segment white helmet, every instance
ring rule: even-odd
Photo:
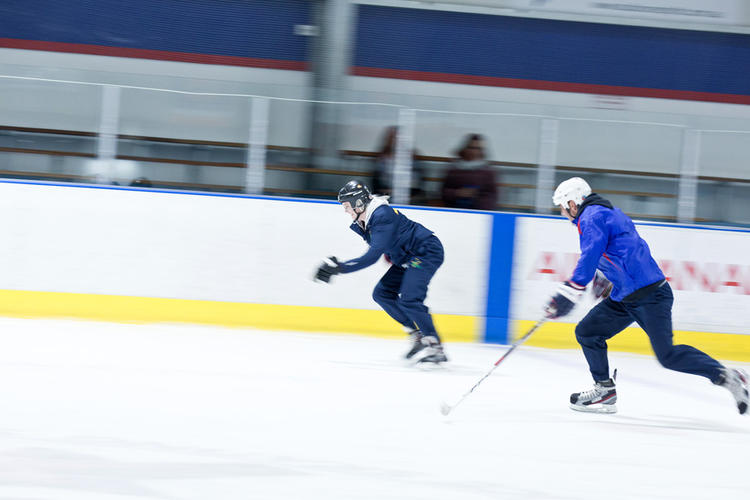
[[[574,177],[562,182],[556,189],[553,195],[553,202],[555,206],[564,205],[567,209],[568,201],[571,200],[577,205],[581,205],[585,197],[591,194],[592,190],[586,181],[579,177]]]

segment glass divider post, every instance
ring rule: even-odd
[[[250,122],[248,148],[246,164],[246,180],[245,191],[250,194],[262,194],[264,189],[266,156],[266,148],[268,121],[269,99],[262,97],[252,97],[250,109]]]
[[[414,147],[415,109],[400,108],[398,116],[398,127],[395,159],[395,163],[393,171],[392,190],[392,201],[397,204],[408,204],[410,200],[412,168],[412,154]]]
[[[693,223],[696,215],[697,189],[697,179],[699,171],[701,144],[701,136],[699,130],[685,129],[683,133],[682,152],[681,159],[679,185],[678,189],[677,218],[678,222],[683,223]]]
[[[96,178],[97,182],[108,184],[112,182],[114,169],[114,163],[117,153],[117,141],[118,131],[121,87],[112,85],[102,85],[102,104],[98,137],[97,154],[98,165]]]
[[[541,122],[539,145],[539,155],[536,184],[535,212],[540,213],[550,213],[552,205],[552,195],[555,187],[554,184],[555,168],[557,160],[557,153],[559,121],[555,119],[550,119],[544,118]]]

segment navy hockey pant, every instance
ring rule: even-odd
[[[601,381],[609,378],[609,371],[606,340],[614,336],[635,321],[647,334],[657,358],[664,367],[681,372],[703,376],[714,382],[720,379],[721,363],[691,345],[673,345],[672,316],[673,294],[670,285],[666,283],[644,297],[632,302],[617,302],[607,298],[592,308],[577,326],[575,332],[578,341],[582,348],[594,380]]]
[[[425,335],[438,336],[428,308],[424,303],[429,284],[433,276],[442,263],[444,257],[443,246],[437,237],[433,235],[429,238],[417,250],[416,254],[406,263],[406,267],[392,265],[378,283],[373,292],[373,299],[395,320],[410,329],[417,328]]]

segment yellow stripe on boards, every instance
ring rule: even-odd
[[[264,329],[346,333],[354,333],[387,338],[404,338],[403,328],[382,311],[264,304],[106,295],[31,291],[0,290],[0,315],[31,318],[72,318],[105,321],[142,323],[159,322],[173,322],[207,324]],[[439,333],[445,342],[470,342],[479,341],[478,318],[467,316],[438,314],[433,316]]]
[[[404,338],[403,329],[383,311],[246,303],[68,293],[7,290],[0,290],[0,315],[33,318],[70,318],[105,321],[144,323],[156,322],[210,324],[234,327],[248,327],[261,329],[360,334],[386,338]],[[680,331],[675,333],[675,342],[691,345],[718,359],[750,362],[750,335]],[[445,342],[481,342],[480,326],[484,324],[483,319],[470,316],[436,314],[434,318],[438,330]],[[550,322],[545,324],[527,340],[527,345],[550,348],[579,349],[574,333],[575,324]],[[608,341],[609,350],[648,354],[653,354],[648,338],[640,328],[628,328]],[[513,324],[516,338],[532,326],[534,321],[515,321]]]
[[[688,344],[718,359],[749,362],[750,358],[750,335],[685,331],[674,331],[674,344]],[[526,341],[526,345],[549,348],[568,349],[581,349],[574,335],[575,324],[565,323],[547,322]],[[635,327],[626,329],[607,341],[609,350],[654,355],[647,335],[642,329]],[[514,322],[514,338],[518,338],[534,325],[534,321],[519,320]]]

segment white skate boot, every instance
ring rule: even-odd
[[[743,370],[723,368],[722,377],[716,384],[724,387],[730,391],[735,398],[738,410],[740,414],[746,414],[748,410],[748,406],[750,402],[748,387],[748,376]]]
[[[443,349],[442,345],[437,337],[432,335],[425,335],[420,339],[421,347],[412,358],[412,361],[419,363],[433,363],[437,364],[448,361]]]
[[[608,380],[595,382],[593,389],[587,391],[571,394],[570,399],[570,408],[577,411],[599,413],[616,413],[617,409],[616,405],[617,397],[615,384],[616,370],[615,375]]]
[[[410,360],[411,358],[425,347],[421,341],[423,336],[420,330],[416,329],[408,332],[410,336],[410,342],[411,342],[409,351],[404,355],[404,359]]]

